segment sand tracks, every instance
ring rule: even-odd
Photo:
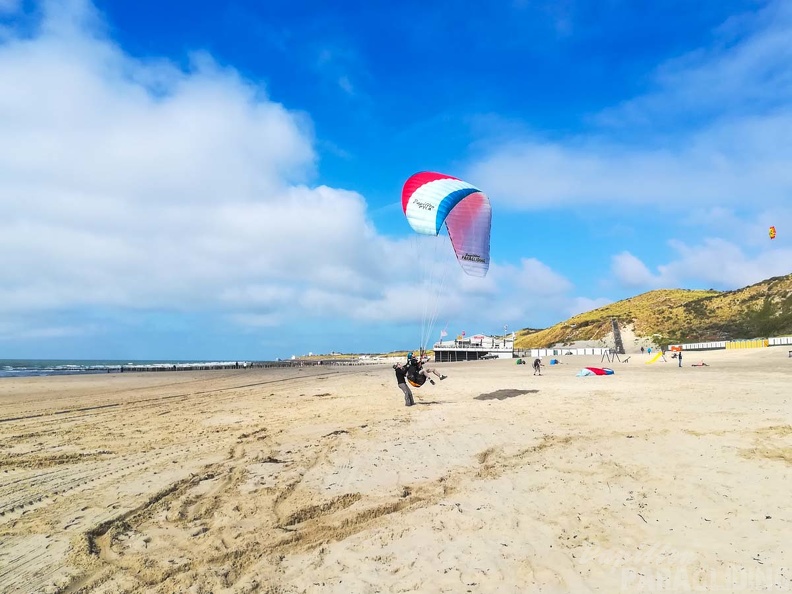
[[[296,510],[285,506],[286,524],[275,513],[276,501],[292,506],[287,492],[252,484],[256,497],[244,497],[245,489],[251,489],[252,468],[266,467],[279,473],[295,472],[297,477],[319,458],[332,437],[314,452],[300,452],[298,457],[278,451],[273,433],[293,416],[266,402],[279,396],[306,392],[305,385],[317,379],[348,375],[348,370],[311,370],[300,378],[295,373],[221,374],[191,378],[187,375],[153,378],[140,376],[110,378],[119,382],[117,389],[94,389],[92,382],[108,388],[108,378],[65,378],[57,384],[62,390],[47,400],[3,400],[0,404],[0,592],[98,592],[106,584],[146,591],[190,570],[197,562],[221,565],[250,548],[244,541],[269,525],[275,535],[271,543],[293,540],[293,535],[277,526],[290,527],[307,522],[323,512],[295,502]],[[151,559],[161,544],[182,552],[171,556],[162,567]],[[332,513],[344,505],[340,501],[329,505],[325,512]],[[221,582],[234,579],[229,573]]]
[[[286,555],[313,550],[383,524],[391,515],[413,511],[436,503],[453,491],[457,477],[443,477],[426,483],[402,487],[390,493],[367,495],[354,491],[332,496],[317,492],[314,478],[327,474],[352,441],[366,438],[360,427],[346,427],[331,431],[317,430],[314,439],[302,442],[298,448],[281,443],[267,427],[260,427],[240,432],[224,461],[205,467],[201,473],[179,482],[142,505],[91,531],[80,565],[88,568],[98,560],[103,565],[94,569],[94,579],[81,579],[82,590],[100,592],[127,587],[127,591],[144,592],[186,591],[190,586],[209,591],[244,591],[251,583],[262,584],[265,576],[277,575],[279,564]]]
[[[614,392],[590,392],[592,384],[542,377],[541,397],[531,395],[532,377],[515,382],[513,366],[478,381],[474,375],[494,367],[461,365],[433,390],[436,405],[403,408],[390,369],[349,379],[331,374],[287,378],[249,374],[133,390],[131,381],[90,398],[61,396],[48,410],[73,412],[48,417],[43,403],[0,408],[0,418],[41,415],[0,424],[0,591],[82,594],[200,594],[423,591],[454,592],[588,591],[617,591],[620,583],[606,560],[660,542],[681,551],[699,538],[695,563],[754,562],[750,555],[772,560],[771,542],[789,530],[783,497],[767,498],[755,485],[785,485],[791,468],[775,453],[789,447],[790,430],[783,402],[759,416],[740,394],[723,415],[720,396],[690,395],[644,398],[638,384],[612,382]],[[78,410],[115,403],[119,406]],[[736,534],[726,543],[721,534]]]

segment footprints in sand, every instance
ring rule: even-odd
[[[738,452],[741,457],[747,459],[766,459],[792,464],[792,425],[772,425],[753,430],[715,430],[704,432],[686,429],[685,433],[701,438],[716,437],[732,437],[736,440],[753,442],[750,447],[739,447]]]
[[[7,469],[41,469],[66,464],[70,464],[88,461],[94,459],[101,459],[113,454],[114,452],[107,450],[100,450],[93,452],[77,452],[47,455],[29,454],[31,453],[10,454],[6,455],[0,462],[0,468]]]
[[[745,458],[751,459],[762,458],[792,464],[792,426],[788,425],[776,425],[763,428],[754,432],[754,447],[743,449],[740,453]]]
[[[359,501],[362,497],[360,493],[354,493],[337,497],[318,505],[312,505],[299,509],[283,519],[282,526],[292,526],[309,520],[326,516],[347,508]]]
[[[81,489],[91,488],[106,481],[119,478],[135,471],[147,464],[141,457],[131,457],[127,462],[119,465],[117,461],[95,462],[71,465],[63,464],[56,469],[45,472],[26,470],[7,477],[3,475],[0,479],[0,520],[11,512],[23,510],[40,503],[52,502],[61,497],[72,494]]]
[[[420,591],[427,566],[435,563],[450,592],[482,591],[503,580],[511,584],[521,562],[523,583],[539,591],[587,591],[567,573],[576,545],[604,522],[616,526],[622,515],[646,514],[657,498],[626,500],[633,483],[630,456],[607,461],[598,445],[615,438],[612,431],[559,428],[533,417],[507,417],[507,402],[473,403],[474,391],[461,402],[426,408],[401,420],[402,410],[358,407],[337,396],[340,386],[328,379],[320,384],[283,383],[285,390],[245,388],[244,394],[209,390],[197,402],[186,396],[142,405],[91,411],[96,416],[74,421],[59,435],[52,424],[36,430],[39,419],[11,426],[13,435],[31,436],[13,443],[28,448],[27,463],[0,473],[0,505],[14,507],[0,518],[0,566],[15,558],[13,572],[30,577],[34,592],[56,584],[52,568],[69,564],[76,573],[57,583],[61,591],[107,594],[111,592],[277,592],[291,566],[295,581],[303,574],[313,581],[292,591],[366,591],[384,583],[383,591]],[[558,519],[572,508],[563,495],[571,489],[599,491],[605,512],[569,527]],[[619,442],[629,444],[628,454],[650,446],[657,433],[625,424]],[[365,571],[349,562],[346,579],[325,588],[319,586],[344,559],[341,550],[359,552]],[[784,447],[791,430],[770,427],[759,438],[761,447]],[[489,400],[532,398],[527,390],[482,393]],[[552,525],[554,533],[536,538],[536,524]],[[48,541],[31,541],[37,530],[54,532]],[[487,538],[487,547],[468,546],[470,538]],[[10,581],[0,572],[0,591],[8,591]],[[500,414],[501,426],[492,425],[491,416]],[[504,440],[494,433],[501,429],[510,432]],[[83,456],[57,458],[73,451]],[[610,476],[622,476],[619,486]]]

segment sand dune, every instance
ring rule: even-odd
[[[792,589],[791,517],[787,500],[792,478],[792,362],[781,349],[687,355],[681,369],[673,362],[643,365],[648,356],[635,355],[611,377],[574,377],[580,366],[601,363],[599,358],[568,357],[536,378],[528,367],[501,360],[440,365],[448,380],[416,390],[417,406],[405,408],[390,367],[323,368],[105,375],[0,380],[0,592],[174,593],[313,592],[617,592],[714,590],[747,592]],[[689,367],[702,356],[710,367]]]

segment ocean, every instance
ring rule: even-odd
[[[210,366],[217,367],[248,366],[248,362],[239,361],[221,362],[197,361],[185,361],[139,360],[135,361],[123,360],[24,360],[0,359],[0,378],[7,377],[20,377],[109,373],[121,372],[123,367],[135,367],[137,370],[167,368],[185,369]]]

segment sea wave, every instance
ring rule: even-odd
[[[247,368],[251,362],[243,361],[93,361],[39,360],[0,360],[0,377],[30,377],[60,375],[71,375],[109,373],[122,373],[126,371],[172,371],[205,369],[232,369]]]

